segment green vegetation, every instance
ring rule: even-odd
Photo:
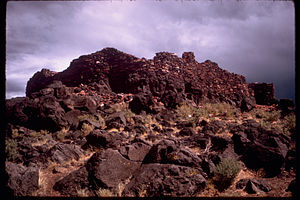
[[[18,156],[18,148],[17,141],[13,139],[7,139],[6,142],[5,151],[7,158],[8,161],[12,161],[13,162],[17,160]]]
[[[58,140],[62,142],[64,139],[65,141],[65,138],[69,130],[69,127],[63,127],[57,134],[56,136]]]
[[[82,136],[83,137],[87,136],[88,134],[94,130],[94,126],[90,124],[86,123],[83,123],[81,128]]]
[[[176,113],[177,121],[185,121],[192,122],[194,126],[202,119],[207,119],[217,117],[224,118],[228,119],[237,117],[237,109],[233,106],[226,103],[208,103],[201,105],[203,106],[195,107],[194,106],[184,103],[176,107]]]
[[[237,160],[233,158],[222,158],[219,164],[215,166],[214,173],[213,181],[216,186],[217,186],[218,190],[222,191],[223,190],[229,187],[232,183],[234,179],[238,174],[240,172],[241,168]]]
[[[114,193],[111,191],[112,190],[101,188],[99,188],[97,192],[96,190],[96,195],[99,197],[115,197],[118,195]]]
[[[280,111],[265,111],[259,108],[256,108],[252,110],[251,109],[250,113],[257,118],[263,120],[265,122],[269,122],[271,123],[280,119],[281,113],[280,115]]]
[[[33,131],[29,133],[30,136],[38,139],[39,140],[43,139],[46,135],[49,135],[49,131],[47,130],[41,130],[39,131]]]
[[[273,111],[266,111],[259,108],[256,108],[249,112],[253,116],[258,120],[260,125],[265,129],[270,130],[275,130],[279,132],[289,136],[296,132],[296,118],[295,114],[292,114],[285,116],[282,120],[280,111],[275,110]]]

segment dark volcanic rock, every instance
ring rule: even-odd
[[[65,111],[61,107],[55,97],[51,96],[43,96],[35,100],[27,98],[17,98],[11,99],[6,101],[7,111],[6,115],[9,121],[12,123],[30,128],[36,130],[46,129],[51,131],[55,131],[60,130],[60,127],[67,125],[67,124],[64,118]]]
[[[125,127],[126,125],[126,120],[124,116],[124,113],[121,111],[117,112],[116,112],[110,115],[106,118],[106,123],[107,129],[112,128],[116,128]]]
[[[293,112],[294,110],[294,102],[290,99],[280,99],[278,104],[278,108],[280,109],[283,116],[285,116]]]
[[[172,53],[164,52],[160,52],[152,59],[140,59],[112,48],[106,48],[102,50],[89,55],[82,56],[77,59],[73,60],[68,68],[62,72],[57,73],[44,69],[40,72],[37,72],[28,82],[26,90],[26,94],[29,98],[32,93],[39,91],[56,80],[60,81],[68,87],[78,87],[82,84],[87,85],[91,85],[102,81],[100,85],[108,92],[141,94],[140,96],[136,96],[132,105],[133,110],[138,113],[140,109],[148,111],[151,100],[141,96],[149,95],[157,98],[157,102],[161,102],[167,107],[175,108],[181,102],[185,99],[190,99],[197,103],[205,101],[215,101],[230,102],[238,106],[242,103],[244,108],[249,109],[254,99],[243,76],[231,73],[218,67],[216,63],[209,61],[202,63],[196,61],[192,52],[184,52],[181,58]],[[56,96],[60,98],[64,96],[66,91],[56,89]],[[99,94],[99,87],[93,86],[95,92]],[[49,94],[53,91],[48,91]]]
[[[153,103],[150,95],[144,94],[138,94],[134,96],[133,95],[133,100],[129,103],[129,107],[132,111],[133,112],[137,114],[140,114],[142,110],[143,110],[149,113],[151,112],[150,107]]]
[[[271,186],[266,183],[263,179],[258,179],[252,178],[254,179],[250,179],[246,178],[248,179],[243,179],[239,180],[236,184],[236,188],[238,189],[242,189],[244,188],[246,192],[250,194],[262,192],[268,192],[272,190]]]
[[[195,133],[192,128],[188,127],[183,128],[181,131],[180,129],[179,135],[184,136],[191,136],[195,134]]]
[[[224,130],[226,126],[226,124],[224,122],[216,120],[214,120],[208,123],[203,127],[202,132],[208,134],[215,134],[219,132]]]
[[[56,162],[60,164],[64,163],[73,159],[78,160],[79,160],[80,156],[84,155],[85,153],[81,148],[75,145],[71,144],[57,143],[59,144],[54,145],[49,151],[48,150],[44,156],[54,162]]]
[[[60,194],[70,196],[78,196],[78,190],[86,188],[89,188],[89,185],[88,172],[85,167],[81,167],[81,168],[77,170],[72,172],[68,175],[54,184],[53,188],[54,190],[59,191]]]
[[[41,88],[42,90],[46,85],[50,84],[53,80],[53,76],[57,73],[52,71],[51,71],[47,69],[43,69],[39,72],[35,73],[33,77],[28,81],[26,88],[26,96],[32,96],[30,95],[34,92],[38,92]]]
[[[151,163],[173,164],[191,167],[197,167],[201,168],[201,159],[193,153],[189,151],[179,144],[179,142],[175,140],[164,139],[155,145],[153,145],[143,161],[144,164]]]
[[[264,83],[250,83],[249,86],[254,92],[254,96],[257,104],[264,105],[270,105],[275,103],[276,101],[274,95],[274,86],[271,82],[270,84]]]
[[[135,173],[133,178],[129,184],[125,188],[122,195],[129,196],[137,196],[141,197],[143,196],[147,197],[170,196],[192,196],[204,189],[206,185],[206,181],[197,169],[195,169],[188,167],[169,164],[160,164],[157,163],[153,164],[145,164]]]
[[[149,151],[151,147],[151,146],[141,142],[137,142],[130,145],[122,146],[119,151],[121,155],[122,155],[126,158],[132,161],[137,161],[142,162],[144,158]]]
[[[141,162],[135,162],[128,160],[121,155],[117,150],[108,149],[104,151],[100,151],[96,153],[91,157],[87,163],[87,169],[90,175],[91,180],[96,188],[100,187],[105,188],[117,188],[118,184],[127,179],[140,167]]]
[[[17,164],[8,162],[7,164],[6,162],[6,170],[8,174],[9,178],[7,184],[9,188],[13,190],[15,196],[31,196],[33,192],[39,189],[39,169],[34,167],[28,167],[28,168],[20,164]]]
[[[86,137],[87,142],[86,142],[85,146],[90,145],[96,147],[112,148],[114,149],[120,146],[123,141],[126,140],[126,137],[122,134],[118,132],[107,132],[103,130],[94,130],[88,135]]]
[[[249,168],[255,169],[264,168],[266,172],[266,176],[271,177],[278,175],[281,171],[282,166],[283,167],[286,155],[287,155],[289,139],[285,136],[281,134],[274,132],[266,130],[261,127],[256,123],[252,122],[246,122],[238,127],[230,129],[233,134],[232,139],[234,143],[234,149],[237,154],[242,155],[242,159],[245,164]]]
[[[288,191],[292,192],[293,197],[296,197],[296,190],[297,192],[296,187],[296,179],[295,179],[291,181],[287,189],[285,190]]]

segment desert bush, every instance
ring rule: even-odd
[[[77,189],[77,193],[78,197],[88,197],[89,195],[88,196],[88,192],[87,188],[83,188],[85,189]]]
[[[286,116],[285,117],[283,120],[283,125],[284,133],[288,135],[290,135],[296,132],[296,116],[295,114],[291,114]]]
[[[118,195],[114,193],[111,191],[111,190],[103,188],[99,188],[96,192],[96,195],[99,197],[115,197]]]
[[[64,127],[56,134],[56,138],[60,141],[66,140],[65,139],[66,135],[67,136],[69,129],[69,127]]]
[[[206,103],[205,105],[204,103],[201,107],[197,108],[194,114],[196,118],[203,118],[218,117],[233,118],[237,116],[237,109],[233,106],[229,104],[225,103]]]
[[[275,111],[277,110],[271,111],[265,111],[261,109],[257,108],[256,108],[249,112],[251,113],[251,114],[257,118],[258,118],[266,122],[271,122],[271,123],[280,119],[281,113],[280,115],[280,111]]]
[[[82,135],[83,137],[87,136],[90,132],[94,130],[94,126],[90,124],[86,123],[83,123],[81,129]]]
[[[229,187],[232,183],[234,179],[238,174],[240,172],[241,168],[237,160],[233,158],[222,158],[219,164],[218,163],[214,169],[214,175],[213,179],[214,183],[217,187],[217,189],[222,190],[223,190]]]
[[[5,151],[7,160],[10,161],[15,162],[18,157],[18,145],[16,140],[12,139],[7,139],[5,145]]]
[[[46,136],[50,134],[48,130],[42,130],[38,131],[33,131],[29,133],[30,136],[38,139],[39,140],[43,140]]]
[[[190,118],[192,117],[190,116],[193,116],[195,109],[194,107],[186,103],[184,103],[176,107],[176,112],[177,118],[179,118],[181,120],[186,120]]]
[[[103,117],[102,118],[101,114],[98,113],[94,115],[88,114],[81,115],[77,117],[80,121],[82,120],[89,119],[94,122],[99,123],[101,129],[104,129],[105,127],[105,121]]]

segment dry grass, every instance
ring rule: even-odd
[[[56,197],[63,196],[57,191],[53,190],[53,187],[55,183],[72,172],[79,169],[81,167],[82,167],[93,154],[95,152],[86,152],[86,155],[82,155],[79,159],[78,161],[74,159],[71,160],[62,164],[54,163],[56,162],[49,161],[48,166],[48,167],[39,171],[39,189],[32,194],[32,196],[47,197]],[[60,171],[60,173],[53,173],[53,169],[56,167],[62,167],[63,170]],[[79,192],[83,192],[85,191],[81,191]],[[85,193],[81,193],[82,195]]]

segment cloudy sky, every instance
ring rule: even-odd
[[[111,1],[67,1],[27,2],[13,1],[7,3],[6,34],[6,98],[25,96],[25,89],[27,81],[35,72],[45,68],[56,71],[61,71],[67,68],[72,60],[84,54],[89,54],[107,47],[114,47],[124,52],[132,54],[138,57],[152,58],[156,52],[165,51],[176,53],[181,56],[184,51],[193,51],[198,62],[202,62],[208,59],[218,63],[220,67],[234,73],[243,74],[248,82],[273,82],[275,86],[275,94],[277,98],[295,98],[295,16],[293,3],[286,1],[238,1],[234,0],[198,1],[173,0],[159,1]]]

